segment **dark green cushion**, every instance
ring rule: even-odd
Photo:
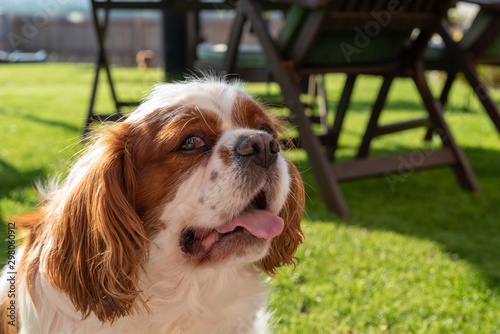
[[[464,36],[460,43],[463,48],[467,50],[473,46],[474,44],[481,36],[494,19],[500,14],[496,11],[485,9],[481,9],[474,20],[470,28]],[[484,59],[485,58],[499,58],[500,54],[500,39],[498,36],[495,41],[490,45],[480,57]]]
[[[309,52],[304,63],[309,66],[346,65],[352,65],[382,63],[399,59],[403,50],[404,41],[409,38],[410,32],[384,33],[378,36],[372,38],[368,37],[369,41],[361,46],[357,45],[355,40],[357,33],[353,32],[322,33],[317,39],[313,47]],[[284,58],[290,58],[290,54],[300,31],[310,11],[310,10],[299,5],[294,5],[289,11],[284,25],[277,39],[277,44],[281,51]]]
[[[297,37],[297,31],[299,31],[306,17],[308,10],[301,6],[297,5],[291,7],[287,14],[287,18],[277,38],[277,43],[282,53],[286,55],[290,50]],[[259,68],[268,67],[266,58],[260,45],[248,45],[244,44],[239,46],[236,62],[236,66],[255,68]],[[204,63],[222,63],[227,47],[225,44],[219,44],[201,43],[197,48],[197,58]]]
[[[240,45],[236,61],[236,66],[259,68],[266,67],[268,63],[260,45],[248,45]],[[224,58],[227,47],[227,44],[220,44],[200,43],[197,48],[197,58],[204,63],[213,64],[221,64]]]
[[[348,32],[336,32],[320,35],[305,60],[305,64],[311,66],[334,65],[355,65],[385,63],[400,60],[404,48],[405,42],[410,36],[410,32],[386,32],[372,38],[366,36],[366,39],[360,39],[358,33]]]
[[[400,60],[404,45],[404,41],[409,38],[410,32],[387,32],[367,39],[362,39],[362,46],[358,41],[357,32],[344,32],[326,33],[319,36],[310,52],[306,55],[305,66],[353,65],[385,63]],[[284,59],[290,58],[290,54],[310,10],[299,5],[293,5],[287,13],[287,18],[277,38],[277,43]],[[266,59],[260,46],[254,45],[240,45],[236,62],[237,66],[250,67],[268,67]],[[202,62],[213,63],[221,63],[223,59],[226,48],[224,44],[201,44],[197,50],[198,57]]]
[[[277,38],[277,43],[279,48],[281,52],[284,57],[288,58],[292,48],[295,42],[298,37],[298,33],[302,27],[310,11],[304,7],[299,5],[295,5],[290,8],[287,14],[287,16],[283,26]]]
[[[481,56],[482,59],[486,59],[491,58],[497,59],[500,58],[500,38],[498,38],[490,45],[492,46],[488,47],[486,51]]]
[[[490,24],[492,20],[495,16],[495,14],[492,10],[481,9],[476,16],[473,21],[471,25],[462,38],[459,43],[464,50],[469,50],[474,44],[481,36]]]
[[[430,43],[429,44],[423,55],[423,56],[424,61],[439,61],[448,60],[449,56],[445,47],[443,43],[436,44]]]

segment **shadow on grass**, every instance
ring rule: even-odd
[[[34,184],[35,180],[40,179],[46,175],[44,168],[38,169],[34,169],[23,171],[17,169],[13,166],[4,160],[0,159],[0,198],[7,196],[14,189],[29,186]]]
[[[407,115],[408,111],[426,115],[426,110],[422,101],[418,100],[389,99],[384,105],[383,114],[390,111],[393,115],[397,115],[399,111]],[[367,117],[370,115],[375,101],[363,101],[351,99],[347,112],[347,116],[350,113],[366,113]],[[445,113],[456,114],[473,114],[483,112],[482,108],[468,108],[456,103],[448,103],[444,109]],[[284,101],[280,95],[274,95],[258,94],[259,98],[267,105],[271,107],[284,107]],[[328,113],[336,113],[338,107],[338,103],[340,99],[340,95],[338,96],[329,96],[327,99],[327,103]],[[319,109],[317,102],[314,109],[314,113],[317,114]]]
[[[425,112],[426,110],[422,101],[418,100],[414,101],[415,100],[389,99],[384,106],[383,113],[390,111],[397,114],[397,112]],[[444,109],[445,113],[461,114],[459,113],[471,114],[478,113],[483,110],[479,108],[467,108],[458,103],[453,102],[446,105]],[[371,112],[376,99],[372,101],[366,101],[352,100],[349,104],[348,112]],[[337,99],[328,99],[329,110],[336,111],[340,95]]]
[[[395,111],[393,112],[402,111],[406,112],[411,111],[425,111],[424,103],[410,101],[400,100],[389,100],[384,107],[384,111]],[[364,112],[371,111],[375,102],[376,101],[364,101],[354,100],[350,102],[349,107],[347,112]],[[333,107],[333,110],[336,110],[338,100],[328,100],[328,105]]]
[[[0,199],[10,199],[20,203],[24,203],[33,206],[38,200],[37,195],[35,198],[26,196],[26,189],[32,187],[36,180],[43,179],[46,177],[47,173],[45,169],[32,169],[23,171],[19,170],[4,160],[0,159]],[[6,256],[5,250],[7,249],[6,239],[7,233],[7,222],[12,217],[6,216],[6,212],[2,212],[2,208],[0,205],[0,267],[4,264]]]
[[[342,222],[336,214],[328,212],[317,189],[317,184],[309,168],[308,162],[304,160],[295,161],[301,170],[308,192],[307,213],[312,221],[339,222],[343,224],[375,230],[384,230],[437,242],[453,259],[460,258],[469,262],[479,269],[487,283],[496,289],[500,289],[500,258],[499,254],[500,236],[500,180],[498,173],[500,169],[500,152],[476,148],[465,150],[481,186],[481,193],[474,194],[461,189],[450,167],[404,174],[392,190],[385,177],[354,181],[340,184],[352,216],[351,220]]]
[[[70,131],[77,132],[81,131],[81,128],[77,126],[72,125],[65,122],[56,120],[48,119],[44,119],[37,116],[33,115],[18,114],[17,116],[24,119],[35,122],[45,125],[56,127],[60,127]],[[83,119],[82,121],[82,127],[83,125]]]
[[[420,111],[424,112],[425,108],[422,102],[417,102],[405,100],[389,100],[384,107],[384,111]],[[371,111],[375,100],[371,101],[367,101],[351,100],[349,104],[348,112],[367,112]],[[267,104],[279,106],[283,106],[284,104],[283,98],[279,95],[272,95],[258,94],[260,99]],[[333,96],[328,98],[327,100],[328,112],[336,111],[340,97]],[[315,110],[318,110],[318,104],[315,105]]]
[[[46,178],[47,173],[45,169],[34,169],[23,171],[17,169],[5,161],[0,158],[0,199],[7,199],[9,198],[21,203],[30,203],[32,202],[25,198],[24,189],[33,187],[36,180],[42,180]],[[0,220],[7,218],[0,210]]]

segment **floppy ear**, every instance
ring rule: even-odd
[[[269,253],[257,266],[270,276],[275,274],[275,269],[283,265],[295,264],[296,257],[293,256],[298,247],[302,242],[303,233],[300,226],[305,202],[305,194],[302,180],[296,167],[288,160],[291,181],[290,190],[284,207],[279,215],[284,221],[284,228],[283,233],[273,239]]]
[[[41,261],[50,282],[67,294],[77,310],[86,318],[92,311],[102,321],[113,321],[134,312],[139,304],[143,305],[137,285],[141,264],[147,255],[147,238],[143,225],[134,208],[135,184],[135,173],[130,153],[127,148],[129,133],[128,124],[120,123],[102,130],[97,140],[91,147],[89,152],[97,152],[81,179],[68,190],[64,190],[67,196],[60,214],[53,218],[55,222],[49,222],[50,235],[45,238],[49,241]]]

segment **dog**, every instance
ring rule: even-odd
[[[99,128],[63,182],[53,190],[40,190],[44,202],[38,211],[15,218],[12,222],[23,231],[24,240],[17,250],[15,297],[7,293],[8,271],[1,278],[3,300],[1,305],[3,333],[186,333],[266,333],[266,274],[272,277],[279,266],[297,264],[294,254],[304,237],[300,226],[304,204],[304,189],[298,169],[284,156],[278,136],[282,129],[277,119],[266,111],[263,105],[244,91],[241,85],[222,78],[192,78],[183,82],[156,86],[142,104],[123,121]],[[8,317],[8,306],[15,304],[15,321]]]
[[[136,57],[136,61],[138,69],[145,69],[152,68],[154,64],[155,56],[155,54],[153,50],[141,50],[137,53]]]

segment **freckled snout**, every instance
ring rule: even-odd
[[[253,163],[264,168],[267,168],[273,164],[276,160],[280,151],[280,145],[272,136],[266,133],[259,133],[243,137],[236,142],[235,149],[235,154],[239,157],[247,159]]]

